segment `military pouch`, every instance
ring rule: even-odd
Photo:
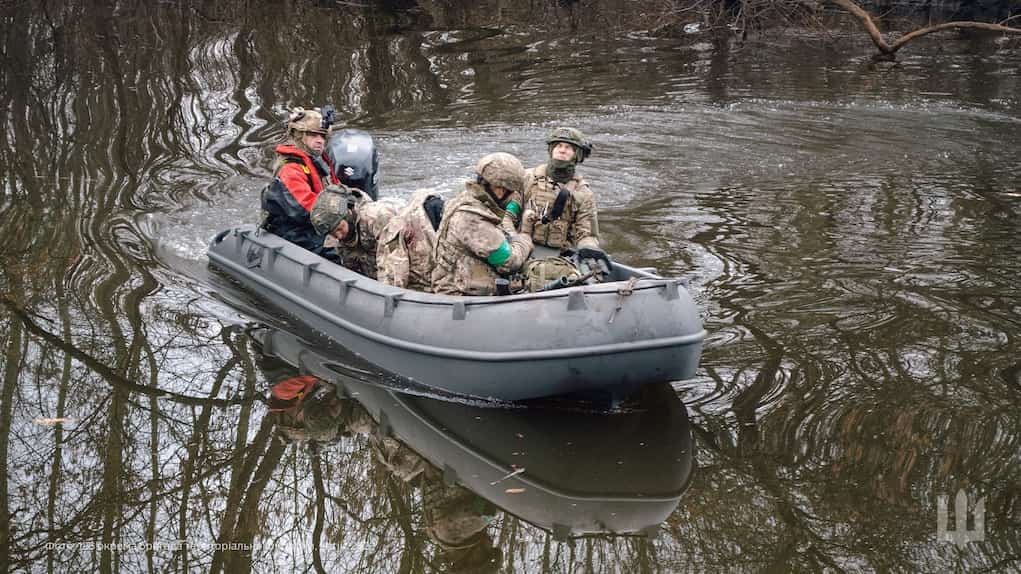
[[[474,263],[469,268],[468,284],[466,287],[465,292],[470,295],[491,295],[495,292],[494,275],[490,270],[489,265]]]
[[[524,290],[530,292],[537,292],[551,290],[571,286],[581,279],[582,275],[577,266],[571,261],[564,257],[555,256],[538,259],[533,259],[526,262],[523,268],[524,282]]]
[[[548,246],[555,248],[561,248],[568,245],[568,229],[569,223],[563,219],[558,219],[551,223],[548,235]]]

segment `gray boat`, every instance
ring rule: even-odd
[[[573,409],[552,411],[541,408],[481,408],[474,405],[403,394],[365,380],[359,373],[343,368],[343,359],[329,349],[286,332],[262,329],[252,332],[264,355],[277,357],[296,367],[300,373],[310,374],[333,384],[341,397],[358,401],[378,424],[378,433],[398,439],[441,471],[446,482],[463,486],[513,515],[549,531],[559,540],[602,533],[655,536],[661,523],[677,508],[695,469],[694,445],[687,410],[669,384],[647,386],[628,401],[625,410],[611,414]]]
[[[644,385],[694,377],[705,335],[698,310],[680,279],[660,278],[651,272],[616,263],[607,282],[535,293],[486,297],[463,297],[423,293],[385,285],[333,263],[272,234],[247,226],[223,231],[214,238],[208,250],[210,264],[272,304],[333,339],[370,362],[410,381],[459,395],[506,400],[518,400],[564,394],[609,394],[612,399],[626,395]]]

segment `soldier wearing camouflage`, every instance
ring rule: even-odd
[[[438,202],[442,207],[442,200],[436,195],[427,191],[420,191],[412,195],[406,207],[390,220],[379,239],[376,258],[378,279],[380,282],[398,287],[420,291],[431,291],[432,256],[436,241],[437,232],[426,211],[426,205]]]
[[[356,198],[352,204],[348,204],[349,210],[343,221],[347,222],[346,233],[341,237],[336,231],[327,238],[324,245],[335,249],[340,258],[341,265],[358,273],[373,279],[377,279],[377,259],[378,239],[383,233],[390,219],[396,215],[396,209],[388,204],[374,201],[366,194],[358,190],[352,190]]]
[[[477,181],[466,183],[465,190],[447,204],[438,233],[433,258],[432,285],[434,292],[444,294],[485,296],[496,294],[496,280],[519,270],[531,253],[532,243],[529,233],[534,217],[530,211],[522,215],[523,232],[506,235],[500,224],[507,213],[505,209],[514,193],[520,193],[523,182],[524,169],[519,160],[510,154],[494,153],[483,157],[476,165]]]
[[[560,249],[569,248],[599,248],[599,236],[596,205],[594,196],[585,180],[575,172],[575,166],[583,161],[591,152],[591,145],[579,130],[572,128],[557,128],[550,133],[547,139],[550,161],[526,171],[524,192],[513,200],[536,211],[538,217],[531,234],[534,243]],[[561,159],[554,157],[554,150],[558,143],[569,144],[574,151],[570,159]],[[505,228],[516,228],[519,224],[511,209],[503,224]]]

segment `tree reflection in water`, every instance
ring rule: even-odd
[[[1019,49],[1009,41],[975,38],[918,45],[896,66],[876,68],[847,55],[871,50],[860,35],[827,37],[840,49],[822,50],[817,36],[768,38],[740,49],[701,38],[670,40],[616,33],[624,23],[642,23],[644,3],[602,1],[519,5],[421,2],[406,10],[293,3],[287,8],[225,2],[139,4],[20,2],[2,5],[4,64],[0,71],[0,455],[7,466],[0,483],[0,570],[191,571],[433,571],[458,550],[434,543],[426,501],[490,501],[464,516],[468,533],[486,522],[471,559],[498,558],[504,571],[867,570],[922,571],[1017,569],[1019,430],[1017,187]],[[264,400],[272,382],[247,322],[294,326],[204,275],[204,243],[218,230],[253,218],[252,199],[270,173],[268,150],[279,135],[282,108],[330,101],[344,111],[343,121],[380,135],[385,194],[401,198],[420,188],[452,191],[485,141],[497,142],[535,164],[543,159],[542,134],[553,124],[570,120],[597,138],[597,152],[585,165],[601,205],[601,230],[609,250],[627,261],[691,277],[711,334],[700,379],[676,387],[692,415],[699,469],[657,538],[595,535],[596,526],[561,529],[510,504],[542,489],[505,492],[551,468],[575,485],[584,483],[552,456],[486,495],[465,495],[402,449],[408,445],[355,416],[356,402],[336,395],[345,429],[333,443],[287,442]],[[936,497],[962,489],[986,499],[986,541],[959,548],[935,541]],[[638,489],[663,463],[594,472]],[[618,466],[606,448],[574,455]],[[350,376],[372,368],[346,357]],[[485,420],[523,414],[499,408]],[[215,543],[252,544],[250,553]]]

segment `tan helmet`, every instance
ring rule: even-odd
[[[287,126],[289,132],[308,132],[320,134],[325,136],[329,136],[329,125],[323,121],[323,116],[318,108],[307,110],[301,107],[296,107],[291,110],[289,117]]]
[[[495,152],[482,157],[477,163],[475,169],[478,176],[492,186],[501,187],[513,192],[521,192],[524,186],[525,170],[520,160],[511,154],[502,152]]]

